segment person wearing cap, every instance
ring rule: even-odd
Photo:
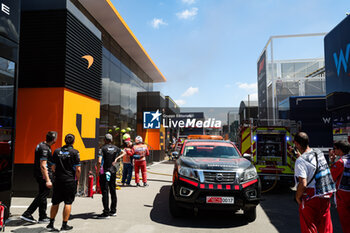
[[[52,203],[50,215],[50,222],[46,229],[53,231],[59,231],[54,228],[54,222],[61,202],[64,202],[63,217],[63,221],[61,231],[66,231],[74,229],[72,226],[67,225],[68,220],[71,212],[71,206],[74,201],[81,172],[81,168],[79,151],[73,148],[75,138],[73,134],[67,134],[65,137],[65,143],[67,144],[62,147],[55,150],[53,154],[52,163],[52,169],[55,175],[55,180],[53,186],[53,190]]]
[[[335,201],[340,221],[342,228],[344,233],[350,232],[350,220],[349,222],[350,214],[350,144],[346,141],[336,141],[334,144],[334,152],[330,156],[330,160],[332,164],[331,167],[331,173],[333,178],[336,183],[337,190],[335,198]],[[339,158],[336,162],[336,156],[339,156]]]
[[[141,168],[142,178],[144,186],[148,186],[147,181],[147,177],[146,160],[146,156],[149,156],[149,151],[147,145],[144,144],[141,136],[137,136],[135,139],[136,146],[135,144],[134,147],[134,156],[135,174],[135,178],[136,186],[140,186],[139,181],[139,171]]]
[[[46,140],[42,142],[37,145],[35,151],[34,172],[34,176],[38,184],[39,192],[31,204],[23,214],[22,213],[21,219],[32,223],[36,223],[36,221],[32,215],[39,207],[39,223],[44,223],[50,221],[46,214],[47,206],[47,198],[50,193],[50,189],[52,188],[52,173],[50,163],[52,156],[51,146],[56,142],[57,138],[57,132],[53,131],[49,131],[46,136]]]
[[[124,150],[126,153],[126,154],[123,158],[123,170],[122,183],[124,187],[125,183],[129,186],[131,181],[133,168],[133,164],[132,157],[134,154],[133,144],[131,141],[130,136],[129,138],[125,138],[124,142],[125,146]]]
[[[97,171],[100,171],[100,183],[102,195],[103,213],[99,215],[99,218],[108,218],[111,216],[116,216],[117,206],[116,183],[116,170],[115,165],[118,159],[125,155],[127,153],[123,152],[121,154],[121,149],[116,146],[112,144],[113,138],[112,134],[105,134],[105,144],[100,150],[97,165]],[[111,196],[111,204],[109,207],[109,200],[108,189]],[[103,162],[102,168],[101,170],[101,165]]]

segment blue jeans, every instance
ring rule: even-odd
[[[131,163],[124,163],[123,166],[123,172],[122,179],[122,183],[125,183],[126,180],[126,184],[128,184],[129,185],[131,181],[132,176],[133,166]]]

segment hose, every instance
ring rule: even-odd
[[[272,190],[276,187],[278,178],[277,168],[276,170],[276,173],[274,182],[272,186],[266,190],[262,190],[261,193],[266,193]],[[276,164],[275,165],[276,167]]]

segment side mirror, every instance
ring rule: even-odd
[[[243,153],[243,158],[244,158],[250,161],[251,163],[253,160],[253,156],[250,154],[245,153],[244,155]]]
[[[179,157],[179,153],[176,151],[171,153],[174,158],[178,159]]]

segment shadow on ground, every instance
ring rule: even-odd
[[[43,227],[30,228],[26,227],[16,229],[11,231],[11,232],[20,233],[37,233],[48,232],[48,231],[45,226],[41,226]]]
[[[19,216],[15,217],[10,217],[6,222],[6,226],[28,226],[35,225],[35,222],[34,224],[32,223],[27,222],[23,220],[21,220]]]
[[[260,204],[266,214],[269,218],[271,222],[279,232],[287,233],[291,233],[300,232],[300,227],[298,205],[293,201],[294,194],[288,186],[284,185],[277,185],[274,189],[269,192],[262,194],[262,200]],[[333,204],[331,208],[332,221],[333,225],[333,232],[342,232],[337,212]]]
[[[11,231],[11,232],[22,233],[33,233],[48,232],[48,231],[45,226],[49,223],[44,224],[40,224],[40,227],[28,227],[31,226],[37,225],[39,224],[35,224],[29,223],[20,219],[19,216],[17,217],[12,217],[6,222],[6,226],[9,227],[19,227],[19,228],[12,230]],[[94,212],[88,212],[90,213],[86,213],[72,214],[71,215],[69,220],[78,219],[88,220],[89,219],[98,219],[98,215]]]
[[[6,223],[6,227],[21,227],[13,230],[11,230],[11,232],[22,233],[32,233],[47,232],[46,225],[44,224],[40,224],[40,227],[33,227],[33,228],[27,226],[32,226],[36,225],[37,226],[37,224],[28,223],[28,222],[21,220],[19,216],[15,216],[17,217],[12,217],[7,220]],[[7,229],[6,231],[8,231]]]
[[[88,213],[72,214],[71,215],[69,219],[70,220],[77,219],[81,219],[85,220],[90,219],[96,219],[98,218],[98,214],[97,214],[94,212],[90,212]]]
[[[209,211],[200,211],[196,217],[190,213],[184,213],[184,217],[176,219],[171,216],[169,210],[168,203],[169,193],[171,186],[167,185],[161,188],[159,192],[156,196],[153,203],[153,208],[151,211],[150,216],[152,221],[162,224],[179,227],[200,228],[229,228],[247,225],[248,223],[242,214],[226,213]]]

